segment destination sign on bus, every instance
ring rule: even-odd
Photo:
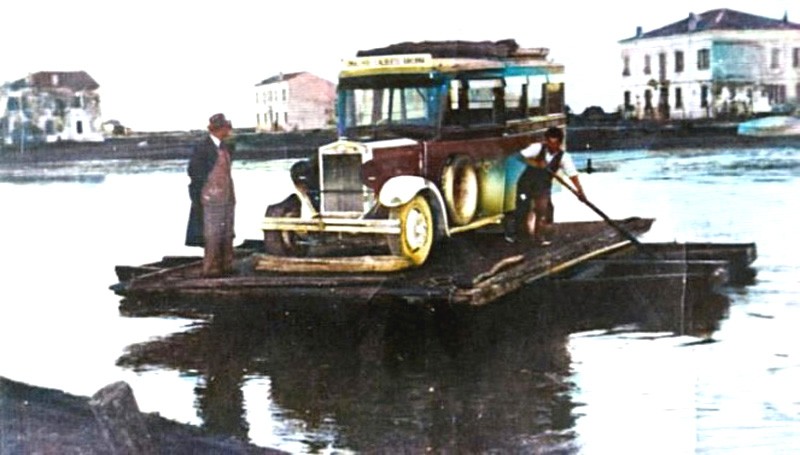
[[[403,54],[399,55],[372,56],[364,57],[360,57],[343,60],[343,66],[345,71],[352,71],[376,69],[396,68],[401,69],[405,68],[409,69],[414,68],[429,68],[433,66],[433,60],[431,54]]]

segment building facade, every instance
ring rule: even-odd
[[[49,71],[35,72],[22,79],[3,85],[0,91],[0,130],[5,146],[25,141],[32,142],[83,141],[102,141],[102,123],[98,90],[99,84],[84,71],[65,72]]]
[[[789,105],[800,105],[800,24],[791,23],[786,16],[781,20],[762,17],[727,9],[717,9],[698,14],[691,14],[684,20],[644,33],[639,27],[634,37],[620,41],[622,62],[622,109],[625,117],[643,119],[686,119],[740,117],[773,110]]]
[[[277,75],[264,80],[255,86],[256,118],[256,131],[263,132],[270,132],[304,130],[328,128],[334,125],[335,84],[329,81],[306,72],[297,72]]]

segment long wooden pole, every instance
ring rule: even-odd
[[[548,168],[546,168],[551,175],[562,185],[572,192],[578,199],[590,208],[627,239],[633,243],[639,250],[651,257],[653,257],[653,255],[633,234],[611,218],[584,196],[583,196],[570,184],[555,172]]]

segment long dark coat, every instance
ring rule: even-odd
[[[187,171],[190,178],[190,183],[188,187],[191,204],[190,214],[187,226],[185,244],[188,246],[204,246],[203,223],[203,209],[201,195],[209,174],[213,168],[217,158],[217,148],[210,136],[206,136],[204,140],[195,145],[194,149],[189,162]]]

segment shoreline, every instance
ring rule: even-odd
[[[202,139],[206,132],[200,131],[184,132],[151,133],[109,138],[102,142],[87,143],[67,142],[34,145],[28,148],[5,146],[0,149],[0,166],[7,164],[42,164],[46,163],[85,160],[112,160],[135,159],[152,160],[189,159],[194,145]],[[274,134],[261,134],[242,132],[236,134],[235,159],[268,160],[307,157],[321,145],[337,139],[333,130],[320,130],[320,131]]]
[[[736,131],[737,124],[730,122],[676,122],[665,124],[639,122],[635,123],[625,122],[589,124],[580,122],[572,122],[567,127],[567,137],[568,149],[573,152],[646,150],[659,151],[670,151],[678,149],[709,148],[800,147],[800,136],[775,136],[771,137],[739,136]],[[190,157],[193,145],[206,133],[200,130],[188,132],[145,133],[122,137],[113,137],[99,143],[75,143],[41,144],[26,148],[6,146],[0,149],[0,165],[35,165],[48,163],[87,160],[117,160],[132,159],[155,160],[186,159]],[[244,131],[236,133],[235,158],[260,161],[283,159],[297,159],[311,156],[319,146],[335,141],[337,137],[334,130],[317,130],[313,131],[269,134]]]
[[[569,150],[573,152],[593,151],[630,150],[671,151],[678,149],[717,148],[796,147],[800,146],[800,136],[745,136],[737,134],[737,122],[676,122],[664,124],[639,122],[641,123],[614,123],[599,125],[568,125],[567,132]]]

